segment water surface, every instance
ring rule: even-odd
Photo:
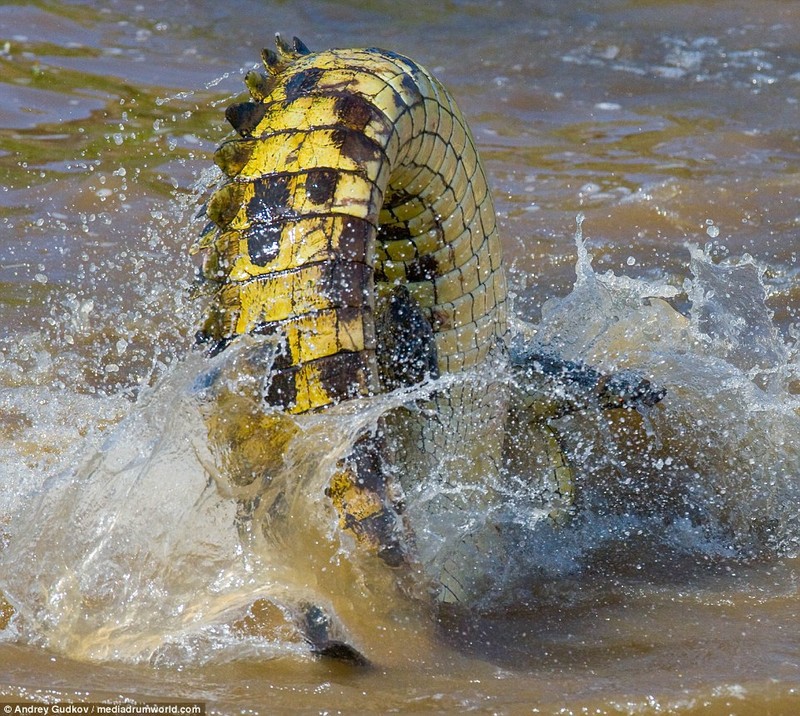
[[[142,2],[34,2],[0,5],[0,447],[2,464],[0,582],[19,612],[0,640],[0,699],[55,701],[170,697],[204,701],[216,713],[301,713],[790,714],[800,711],[800,654],[798,577],[800,438],[798,123],[800,116],[800,5],[774,0],[707,2],[640,0],[421,3]],[[471,620],[436,622],[333,534],[331,516],[316,499],[320,468],[348,448],[353,426],[392,407],[382,400],[311,424],[291,455],[308,468],[297,488],[298,519],[283,525],[273,553],[249,556],[232,531],[233,508],[213,487],[192,385],[205,366],[189,349],[203,304],[187,299],[194,268],[187,250],[200,227],[194,220],[215,147],[228,133],[222,109],[241,94],[243,77],[276,31],[301,37],[311,48],[376,45],[411,55],[441,78],[469,117],[493,187],[514,295],[516,325],[574,357],[611,369],[636,368],[669,388],[668,398],[651,413],[571,417],[564,426],[579,473],[583,513],[564,530],[547,530],[520,506],[520,528],[526,536],[509,576],[499,574],[497,608]],[[366,673],[315,661],[281,617],[266,635],[241,618],[243,604],[300,593],[322,597],[377,666]],[[577,214],[583,213],[583,242],[574,240]]]

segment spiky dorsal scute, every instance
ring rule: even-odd
[[[307,46],[297,37],[293,37],[291,45],[282,39],[278,33],[275,39],[278,52],[266,48],[262,50],[261,55],[267,75],[251,69],[245,76],[245,84],[253,100],[229,106],[226,111],[226,119],[241,136],[248,137],[263,116],[263,102],[274,86],[275,77],[282,72],[299,57],[311,54]]]
[[[281,55],[290,61],[296,59],[301,56],[311,54],[311,52],[307,46],[298,38],[296,36],[292,38],[291,46],[283,40],[280,35],[276,33],[276,45]]]
[[[300,57],[312,54],[308,47],[297,37],[293,37],[290,45],[277,34],[275,39],[277,51],[266,48],[260,52],[266,73],[250,70],[245,77],[245,83],[252,100],[231,104],[226,108],[225,117],[242,139],[224,142],[217,150],[214,157],[216,163],[228,177],[235,177],[250,158],[257,139],[251,138],[251,134],[265,115],[267,108],[265,101],[273,89],[278,76]],[[190,250],[192,254],[207,249],[202,273],[206,282],[218,284],[222,275],[221,267],[226,261],[214,247],[219,234],[219,226],[226,224],[239,208],[243,200],[241,194],[242,185],[233,183],[225,186],[218,190],[204,208],[204,213],[211,221]]]
[[[269,75],[275,75],[279,74],[284,70],[293,62],[300,57],[311,54],[311,52],[305,44],[297,37],[293,37],[291,45],[282,39],[280,35],[276,33],[275,40],[278,53],[268,48],[262,49],[261,54],[263,64]]]

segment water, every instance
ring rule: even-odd
[[[10,700],[187,698],[206,701],[214,712],[445,712],[599,714],[793,714],[800,709],[798,513],[800,362],[798,355],[798,102],[800,98],[800,7],[766,0],[717,4],[604,0],[599,3],[326,4],[190,3],[37,3],[0,6],[3,105],[0,109],[0,406],[2,586],[19,613],[0,640],[0,698]],[[574,415],[560,421],[578,471],[580,513],[566,528],[554,529],[522,500],[514,516],[522,540],[510,563],[495,571],[496,599],[483,615],[439,623],[335,532],[333,516],[314,496],[355,435],[401,398],[381,398],[302,424],[286,455],[292,508],[260,544],[242,544],[234,527],[234,508],[214,486],[214,459],[204,442],[197,379],[208,366],[188,349],[202,306],[187,299],[193,268],[186,251],[199,228],[193,218],[211,151],[227,131],[221,114],[274,31],[299,35],[311,48],[370,44],[405,52],[433,70],[451,88],[471,122],[494,189],[514,293],[515,328],[607,369],[636,368],[669,389],[662,404],[644,413]],[[291,621],[291,607],[300,597],[320,600],[377,666],[363,674],[310,659]],[[583,239],[575,240],[577,214],[583,214]]]

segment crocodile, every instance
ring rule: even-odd
[[[261,389],[262,413],[221,387],[207,419],[211,439],[226,446],[228,479],[246,512],[254,513],[258,500],[252,485],[264,478],[294,429],[284,417],[328,410],[337,404],[430,382],[435,388],[382,417],[381,429],[363,434],[331,477],[325,492],[343,528],[394,568],[415,559],[424,565],[440,603],[467,603],[481,588],[481,564],[503,560],[502,535],[462,517],[482,513],[488,521],[499,496],[494,489],[510,471],[526,475],[532,462],[544,467],[553,520],[560,520],[572,510],[574,492],[571,468],[550,420],[573,410],[655,405],[665,393],[636,374],[604,374],[509,333],[506,278],[496,217],[488,181],[467,123],[449,92],[420,64],[395,52],[375,48],[311,51],[299,40],[276,37],[277,51],[262,50],[265,73],[251,71],[244,77],[250,99],[231,105],[224,114],[237,133],[218,148],[213,158],[224,176],[204,207],[208,222],[193,248],[204,255],[199,281],[210,298],[196,341],[213,357],[247,334],[271,338],[270,369]],[[440,489],[416,513],[404,511],[405,496],[432,474],[440,474]],[[413,538],[420,531],[454,539],[455,547],[445,551]],[[506,365],[505,379],[474,380],[474,376],[504,374],[488,366]]]

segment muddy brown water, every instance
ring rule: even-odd
[[[0,585],[19,613],[0,637],[0,701],[203,701],[212,713],[776,714],[800,714],[800,507],[800,361],[796,345],[800,334],[800,4],[775,0],[712,2],[633,0],[494,2],[107,2],[39,2],[0,5],[0,530]],[[366,672],[313,660],[293,636],[232,633],[220,615],[263,591],[244,571],[226,571],[242,551],[224,540],[229,508],[206,489],[196,432],[179,396],[198,365],[186,359],[201,306],[187,300],[198,193],[214,147],[227,133],[222,109],[241,92],[243,77],[276,31],[301,37],[311,48],[375,45],[407,54],[435,72],[454,94],[471,123],[493,187],[518,317],[568,354],[612,367],[637,367],[669,387],[668,399],[651,415],[574,427],[572,454],[581,464],[586,516],[558,534],[532,533],[499,608],[468,619],[431,619],[425,610],[402,599],[355,556],[331,546],[313,508],[300,515],[311,527],[284,535],[284,558],[269,563],[271,596],[290,585],[324,592],[353,638],[375,663]],[[579,212],[591,265],[579,262],[574,233]],[[344,418],[332,419],[319,435],[343,435]],[[190,548],[201,532],[211,546],[198,557]]]

